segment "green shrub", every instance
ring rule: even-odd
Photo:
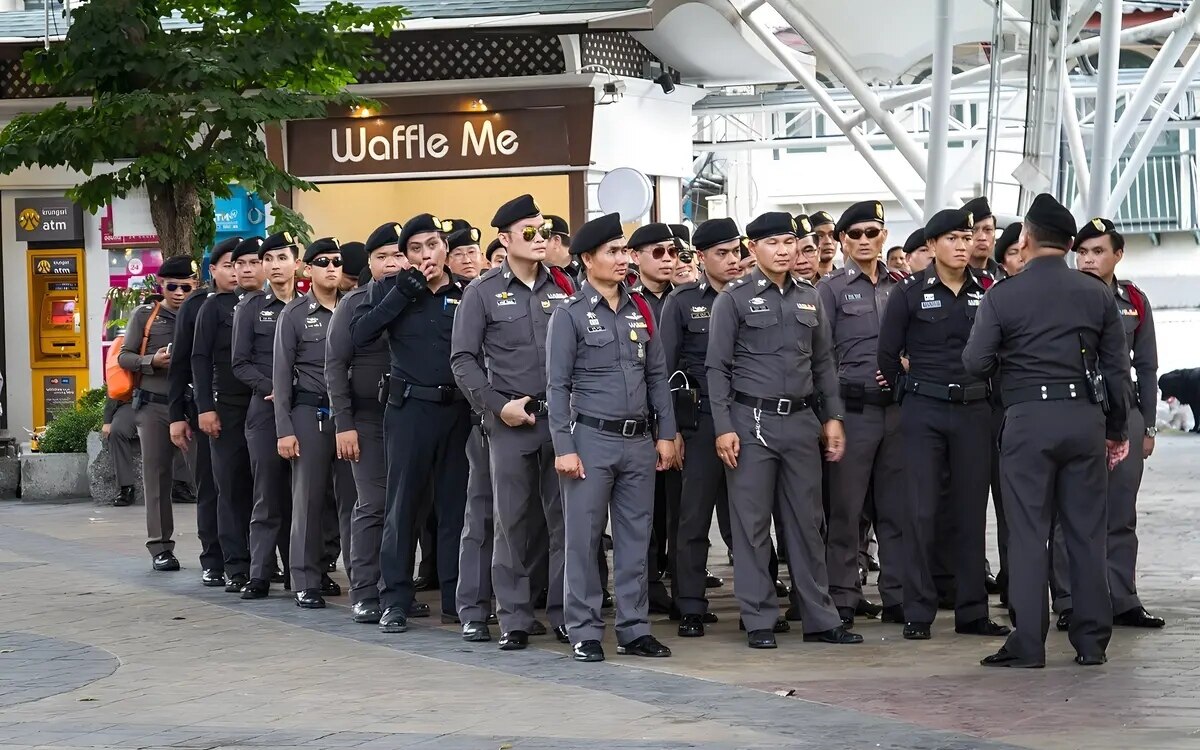
[[[39,451],[43,453],[86,453],[88,435],[101,429],[103,422],[103,413],[106,394],[105,389],[98,388],[84,392],[72,409],[58,412],[47,427],[39,443]]]

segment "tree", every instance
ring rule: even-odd
[[[212,196],[229,197],[231,182],[240,184],[272,204],[276,230],[289,229],[306,236],[310,230],[302,217],[279,203],[275,196],[297,189],[310,190],[316,187],[285,172],[267,158],[263,138],[267,126],[289,120],[325,117],[331,107],[348,109],[373,103],[346,90],[362,71],[377,68],[373,39],[393,33],[407,12],[399,6],[367,8],[333,1],[318,12],[302,12],[295,0],[92,0],[73,9],[69,32],[62,43],[27,53],[23,63],[35,82],[47,85],[58,96],[88,96],[92,104],[83,108],[62,103],[40,112],[18,115],[0,134],[0,172],[8,173],[20,166],[66,166],[89,177],[67,195],[91,212],[142,187],[148,192],[152,218],[165,256],[199,253],[213,237]],[[92,174],[96,165],[118,164],[116,171]]]

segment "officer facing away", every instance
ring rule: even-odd
[[[661,342],[653,333],[653,315],[647,302],[624,288],[629,259],[619,215],[614,212],[581,226],[572,243],[572,251],[582,259],[588,282],[551,316],[547,352],[549,421],[556,458],[555,466],[562,479],[566,542],[564,616],[576,661],[603,661],[602,590],[594,558],[610,507],[612,514],[618,653],[649,657],[670,657],[671,651],[650,634],[646,569],[654,499],[654,473],[677,466],[676,427]],[[657,418],[657,442],[651,439],[652,422]]]
[[[1064,258],[1077,231],[1073,215],[1049,194],[1036,197],[1025,218],[1021,241],[1028,261],[1024,272],[994,285],[984,297],[962,359],[967,372],[981,379],[991,377],[1002,366],[1001,389],[1006,412],[999,446],[1004,500],[1008,508],[1010,559],[1009,602],[1016,615],[1015,629],[1003,648],[980,663],[1000,667],[1043,667],[1048,619],[1046,596],[1048,569],[1047,542],[1053,517],[1062,524],[1069,557],[1074,609],[1069,636],[1077,652],[1078,665],[1104,664],[1112,625],[1112,608],[1107,584],[1105,507],[1095,499],[1106,495],[1107,472],[1128,455],[1126,394],[1131,390],[1129,346],[1111,289],[1096,277],[1069,269]]]

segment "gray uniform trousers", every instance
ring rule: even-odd
[[[481,426],[474,425],[465,447],[469,468],[463,529],[459,549],[459,573],[456,591],[456,608],[461,622],[485,621],[491,610],[492,589],[493,527],[493,495],[488,442]]]
[[[246,424],[246,437],[253,475],[254,501],[250,525],[251,578],[269,581],[274,570],[276,548],[280,549],[282,565],[286,568],[289,563],[289,542],[292,513],[291,470],[290,463],[278,455],[276,423],[273,405],[255,394],[248,410]]]
[[[379,558],[383,531],[387,468],[386,447],[384,440],[382,406],[354,411],[354,426],[358,436],[360,456],[359,461],[351,466],[357,492],[357,497],[351,516],[349,577],[351,585],[351,603],[379,600],[378,584],[380,575]]]
[[[730,505],[734,560],[734,593],[740,604],[741,616],[748,631],[772,629],[781,611],[773,580],[768,570],[772,543],[770,535],[773,508],[778,504],[783,525],[793,592],[800,605],[805,633],[822,632],[842,625],[830,595],[821,533],[823,511],[820,494],[820,424],[811,410],[798,410],[789,415],[761,413],[761,441],[756,437],[754,408],[733,402],[729,413],[741,445],[736,469],[726,469]],[[858,545],[856,524],[852,556],[856,558]]]
[[[830,592],[837,607],[857,607],[863,595],[858,573],[858,560],[860,545],[860,524],[869,487],[874,479],[875,527],[880,567],[878,586],[884,607],[902,604],[902,578],[901,519],[905,493],[903,478],[903,445],[899,430],[900,415],[898,406],[883,407],[866,404],[862,413],[846,412],[845,417],[846,448],[843,460],[829,466],[831,499],[828,526],[827,560]]]
[[[134,487],[137,482],[135,467],[133,441],[138,438],[138,416],[130,404],[123,404],[118,407],[113,415],[110,429],[109,446],[112,454],[118,487]]]
[[[1107,559],[1108,583],[1113,612],[1121,614],[1142,606],[1136,590],[1136,564],[1138,545],[1136,530],[1136,502],[1144,468],[1142,437],[1145,431],[1144,418],[1139,410],[1131,408],[1128,413],[1128,430],[1131,437],[1128,457],[1114,468],[1108,475],[1107,506]],[[1060,613],[1073,607],[1069,574],[1069,556],[1061,523],[1055,523],[1051,589],[1054,595],[1054,611]]]
[[[601,609],[603,592],[595,555],[611,508],[613,541],[613,573],[616,610],[615,630],[619,643],[629,643],[651,632],[649,617],[647,555],[653,512],[657,454],[650,436],[627,438],[576,424],[573,439],[586,476],[583,480],[563,478],[562,483],[565,543],[563,612],[571,643],[602,639],[604,630]]]
[[[291,415],[300,453],[292,462],[292,493],[293,507],[291,527],[289,566],[293,591],[320,589],[322,579],[326,572],[322,562],[326,559],[326,506],[331,483],[337,506],[337,519],[343,538],[349,538],[351,515],[355,499],[352,471],[348,462],[337,459],[333,419],[318,420],[318,408],[311,406],[295,406]]]
[[[170,440],[169,413],[166,403],[143,403],[137,411],[138,434],[142,451],[144,494],[146,505],[147,533],[147,548],[152,556],[174,550],[172,495],[174,476],[174,463],[178,450]]]
[[[714,510],[720,498],[727,496],[724,466],[717,456],[715,448],[715,426],[710,412],[704,411],[699,414],[697,430],[684,430],[685,446],[681,493],[676,541],[673,545],[672,597],[681,614],[690,615],[703,615],[707,610],[706,585],[710,532]]]
[[[1056,401],[1023,403],[1008,407],[1001,437],[1000,453],[1005,509],[1009,527],[1010,563],[1009,602],[1017,618],[1005,647],[1008,652],[1028,661],[1045,661],[1045,639],[1049,624],[1046,593],[1049,570],[1048,545],[1055,516],[1061,525],[1070,559],[1069,577],[1075,605],[1069,636],[1078,653],[1090,656],[1104,654],[1111,636],[1113,614],[1106,577],[1106,508],[1095,499],[1106,495],[1107,475],[1104,441],[1104,415],[1098,406],[1084,402]]]
[[[547,528],[549,556],[546,612],[551,628],[564,625],[564,514],[558,474],[554,467],[554,453],[547,419],[542,415],[533,426],[510,428],[492,414],[485,416],[489,436],[492,484],[495,500],[495,545],[491,565],[491,579],[497,602],[497,613],[503,631],[529,630],[534,620],[534,598],[539,591],[530,584],[536,555],[532,554],[539,524]],[[591,473],[586,458],[582,458],[586,472]],[[594,556],[591,567],[595,571]]]
[[[239,574],[249,576],[251,561],[249,542],[249,528],[253,505],[253,483],[245,432],[247,407],[218,403],[216,409],[221,425],[219,436],[211,441],[212,471],[217,487],[217,528],[224,560],[224,569],[228,577]]]

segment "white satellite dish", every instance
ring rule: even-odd
[[[612,170],[603,177],[597,189],[597,197],[600,208],[605,214],[618,213],[622,222],[627,223],[639,220],[649,212],[653,199],[653,187],[649,178],[638,170],[626,166]]]

